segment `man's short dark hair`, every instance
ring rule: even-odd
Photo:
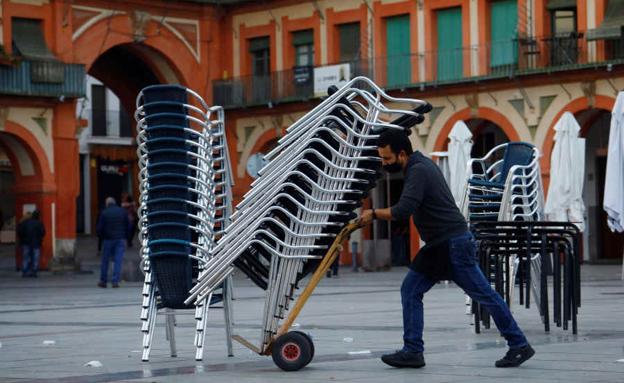
[[[403,150],[409,157],[413,152],[412,145],[406,133],[402,130],[389,128],[383,131],[380,135],[378,139],[377,146],[381,148],[389,145],[392,152],[397,155]]]

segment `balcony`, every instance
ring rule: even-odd
[[[314,67],[298,67],[289,70],[279,71],[262,76],[243,76],[227,80],[217,80],[213,81],[214,104],[231,108],[275,104],[292,101],[303,101],[315,98],[314,85]],[[342,64],[348,64],[351,78],[358,76],[372,77],[372,73],[369,69],[369,63],[365,61],[355,61]]]
[[[47,61],[22,59],[17,61],[12,65],[0,65],[0,94],[26,96],[51,97],[80,97],[84,96],[85,90],[84,79],[85,81],[85,67],[81,64],[68,64],[56,61]]]
[[[87,119],[88,133],[86,137],[86,143],[91,144],[116,145],[134,145],[135,128],[133,120],[129,116],[123,109],[88,108],[83,110],[78,117]]]
[[[587,41],[581,34],[574,34],[517,39],[445,51],[432,51],[402,56],[381,57],[349,62],[351,78],[362,75],[370,78],[386,89],[427,88],[462,83],[475,82],[565,71],[585,69],[624,63],[624,44],[618,41],[604,44]],[[314,87],[313,69],[309,68],[307,81],[301,81],[300,69],[295,68],[290,70],[275,72],[265,76],[247,76],[213,82],[214,103],[229,108],[235,108],[262,105],[271,105],[291,101],[303,101],[315,98]],[[593,44],[592,49],[587,48]]]

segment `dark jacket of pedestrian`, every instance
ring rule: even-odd
[[[41,247],[42,241],[46,233],[44,226],[39,219],[39,213],[35,211],[30,218],[26,219],[18,225],[17,232],[18,238],[21,245],[29,246],[37,249]]]
[[[126,239],[129,226],[127,210],[115,204],[111,204],[105,209],[101,213],[96,226],[97,235],[104,240]]]

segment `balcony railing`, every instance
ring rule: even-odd
[[[81,64],[68,64],[55,61],[37,61],[24,59],[18,61],[12,65],[0,65],[0,94],[27,96],[56,97],[79,97],[84,96],[85,90],[85,67]]]
[[[135,134],[133,121],[125,111],[117,109],[89,108],[88,109],[84,109],[79,117],[87,119],[88,124],[88,128],[90,132],[90,137],[95,138],[100,138],[104,137],[109,138],[132,138]]]
[[[299,67],[292,69],[274,72],[266,75],[257,75],[243,76],[227,80],[217,80],[213,82],[214,104],[223,106],[234,107],[250,106],[291,101],[299,101],[314,98],[314,67]],[[351,78],[358,76],[366,76],[371,77],[372,73],[369,69],[368,61],[359,61],[349,62]]]
[[[610,49],[609,45],[599,54],[588,55],[588,41],[580,34],[568,34],[555,36],[526,38],[494,42],[482,45],[443,51],[431,51],[407,55],[382,57],[350,62],[351,77],[362,75],[372,78],[376,83],[388,89],[424,88],[441,85],[501,78],[511,78],[524,75],[589,68],[610,63],[624,63],[624,49]],[[313,71],[311,67],[309,82],[299,82],[297,76],[297,69],[274,72],[265,76],[247,76],[213,82],[214,103],[226,107],[241,107],[265,104],[276,104],[281,102],[306,100],[315,97]],[[599,52],[594,46],[593,52]]]

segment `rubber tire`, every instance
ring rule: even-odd
[[[307,340],[309,343],[311,351],[310,354],[310,358],[306,365],[310,363],[314,357],[315,351],[315,349],[313,341],[310,335],[309,334],[299,330],[294,330],[296,331],[292,331],[303,335]]]
[[[273,342],[272,349],[272,358],[275,364],[284,371],[296,371],[306,366],[311,360],[311,343],[308,337],[299,332],[292,331],[280,336]],[[291,359],[287,359],[284,355],[285,347],[288,347],[292,350],[296,350],[297,354],[295,358]]]

